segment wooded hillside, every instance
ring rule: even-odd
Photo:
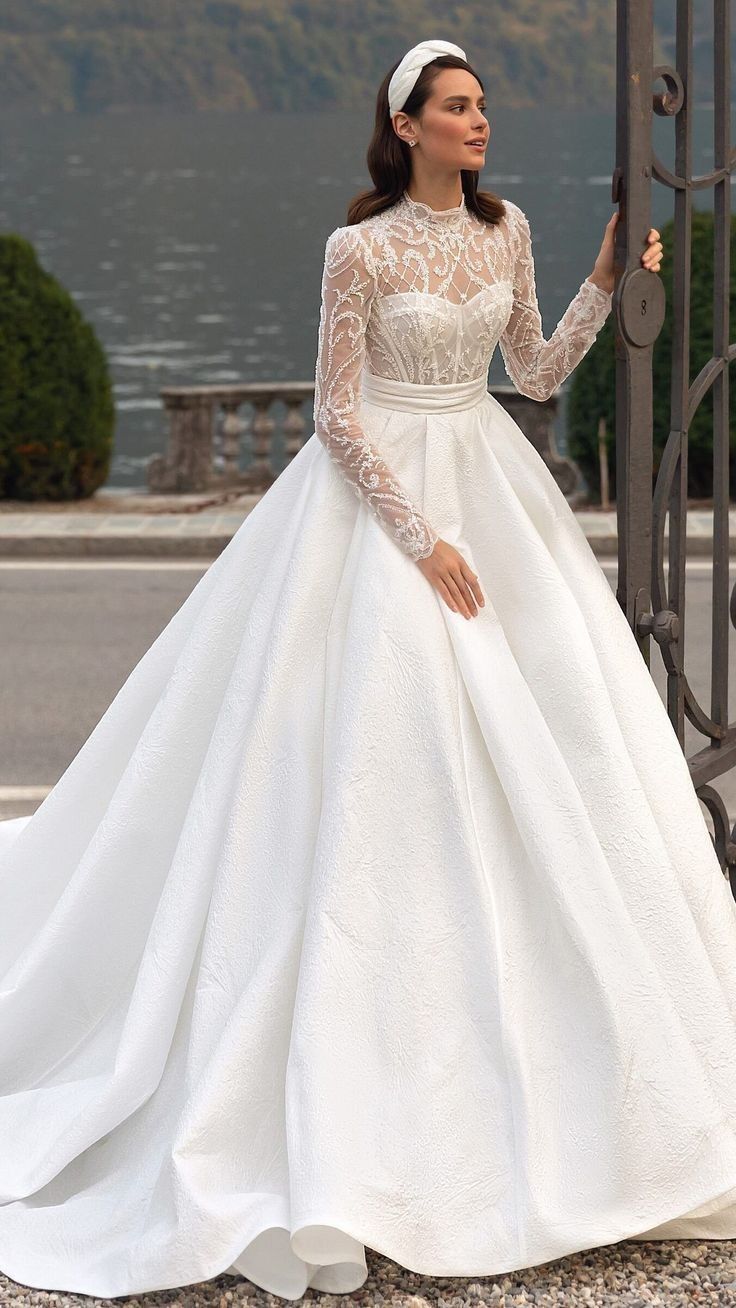
[[[187,0],[0,0],[0,107],[63,111],[119,111],[143,105],[193,109],[252,109],[292,111],[372,106],[378,83],[390,65],[424,33],[443,36],[465,48],[484,80],[489,100],[509,105],[610,106],[615,76],[615,0],[469,0],[406,0],[398,7],[381,0]],[[699,40],[697,49],[706,71],[695,83],[699,100],[710,99],[710,49]],[[713,0],[694,0],[702,31],[706,31]],[[661,5],[664,40],[671,36],[671,6]],[[658,54],[669,57],[669,48],[662,46]]]

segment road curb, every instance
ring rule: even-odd
[[[213,560],[228,546],[235,532],[203,535],[158,534],[154,537],[124,533],[77,535],[66,532],[57,534],[0,534],[0,559],[46,558],[50,559],[99,558],[192,558]],[[589,545],[597,557],[617,556],[617,536],[586,534]],[[689,558],[712,556],[712,541],[701,535],[688,536],[687,553]],[[736,539],[730,539],[730,557],[736,557]]]
[[[225,549],[262,497],[250,494],[240,497],[238,502],[214,504],[203,496],[162,496],[147,500],[143,495],[110,495],[96,495],[93,503],[43,504],[0,501],[0,559],[187,558],[214,560]],[[603,510],[580,507],[572,511],[593,552],[600,557],[617,556],[617,517],[615,509]],[[701,502],[687,506],[687,548],[688,558],[712,556],[713,508]],[[729,508],[729,553],[736,558],[736,505]]]
[[[214,560],[230,542],[234,533],[215,536],[159,536],[152,538],[123,534],[107,536],[97,535],[74,535],[66,533],[62,535],[0,535],[0,559],[17,558],[47,558],[51,559],[70,558],[170,558],[190,557]]]

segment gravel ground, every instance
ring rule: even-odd
[[[594,1308],[649,1308],[650,1304],[678,1308],[695,1304],[736,1308],[736,1241],[694,1241],[624,1242],[581,1252],[525,1271],[484,1278],[435,1278],[412,1273],[368,1248],[366,1254],[369,1275],[362,1288],[348,1295],[332,1295],[309,1289],[301,1302],[341,1308],[353,1305],[400,1305],[404,1308],[462,1308],[471,1305],[491,1304],[495,1308],[534,1305],[543,1308],[578,1305]],[[0,1276],[0,1305],[4,1308],[53,1304],[60,1308],[78,1305],[82,1308],[113,1304],[129,1308],[227,1308],[231,1305],[269,1305],[286,1308],[290,1301],[254,1287],[250,1281],[223,1274],[215,1279],[179,1289],[109,1300],[78,1294],[29,1289]]]

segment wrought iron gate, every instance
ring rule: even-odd
[[[714,0],[714,166],[709,174],[693,176],[691,158],[692,0],[676,0],[676,67],[653,65],[653,0],[617,0],[617,128],[613,199],[619,206],[615,253],[616,381],[616,465],[618,540],[618,597],[649,667],[650,636],[658,643],[667,673],[667,709],[682,748],[686,718],[699,730],[706,744],[688,759],[693,785],[712,817],[717,854],[736,897],[736,829],[730,826],[726,806],[711,782],[736,766],[736,722],[728,724],[729,625],[736,622],[736,587],[729,596],[729,362],[736,357],[736,345],[729,343],[730,225],[730,181],[736,158],[730,142],[730,0]],[[684,666],[684,648],[688,432],[696,407],[711,388],[713,393],[712,661],[709,709],[697,701]],[[649,229],[652,180],[671,188],[674,197],[673,328],[669,434],[653,490],[652,354],[665,314],[664,288],[658,276],[641,267],[639,259]],[[692,194],[710,187],[714,194],[713,356],[691,383],[689,379],[690,255]],[[675,166],[670,171],[657,156],[652,142],[652,112],[674,118]],[[665,546],[664,527],[669,512],[669,543]],[[665,92],[653,91],[658,78],[665,82]],[[668,575],[663,571],[667,547]]]

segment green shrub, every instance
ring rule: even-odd
[[[615,379],[614,316],[612,312],[589,351],[572,375],[567,410],[567,450],[584,472],[593,501],[601,499],[598,452],[598,422],[601,415],[606,420],[610,493],[615,498]],[[693,211],[692,226],[690,333],[690,384],[712,356],[713,308],[713,214]],[[666,293],[665,321],[653,348],[653,437],[655,477],[669,433],[673,327],[672,300],[674,225],[671,220],[660,230],[664,256],[660,273]],[[711,498],[713,486],[713,397],[711,388],[697,407],[689,430],[688,451],[688,496],[694,499]],[[736,499],[736,375],[731,364],[729,408],[730,450],[730,496]],[[730,341],[736,340],[736,217],[731,228]]]
[[[40,266],[32,244],[14,233],[0,235],[0,497],[18,499],[66,500],[89,497],[107,478],[112,450],[115,413],[106,355],[91,325],[86,322],[72,297],[58,281]]]

